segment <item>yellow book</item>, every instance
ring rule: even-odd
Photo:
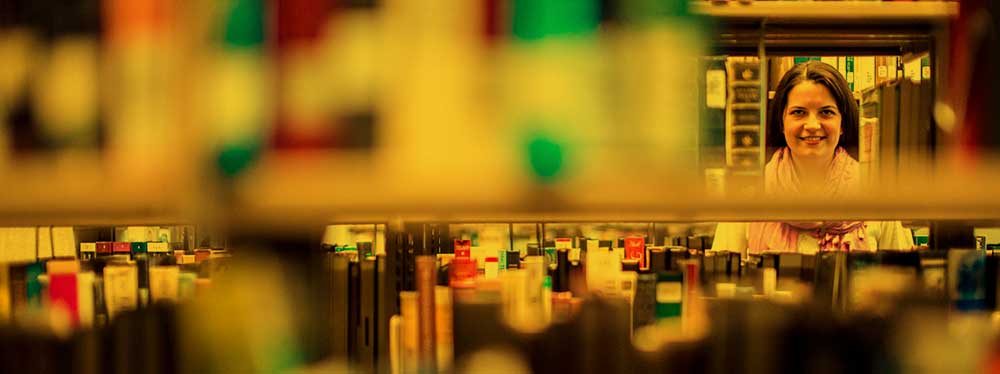
[[[77,273],[77,282],[78,314],[80,327],[85,328],[93,327],[95,311],[94,290],[95,274],[92,272]]]

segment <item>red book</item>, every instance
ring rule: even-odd
[[[49,303],[52,308],[63,310],[70,319],[71,324],[74,328],[78,326],[79,320],[77,273],[66,273],[64,274],[49,274]]]
[[[112,252],[112,242],[97,242],[96,245],[96,253],[99,254],[111,254]]]
[[[645,247],[644,238],[640,237],[627,237],[624,239],[625,259],[635,259],[639,260],[640,268],[647,268],[645,257]]]
[[[121,253],[125,254],[129,254],[131,251],[131,243],[127,242],[114,242],[112,246],[113,252],[117,254]]]
[[[467,259],[471,257],[471,240],[454,240],[454,248],[455,258],[463,258]]]

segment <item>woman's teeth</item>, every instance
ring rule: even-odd
[[[800,137],[801,140],[806,141],[818,141],[822,140],[826,138],[825,136],[811,136],[807,137]]]

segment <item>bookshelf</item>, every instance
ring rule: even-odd
[[[757,1],[746,3],[732,2],[719,5],[707,2],[691,2],[691,13],[709,16],[723,21],[736,20],[757,20],[783,23],[814,21],[865,23],[876,21],[889,21],[915,23],[945,21],[958,15],[958,2],[952,1],[930,2],[892,2],[858,1],[817,2],[809,1]]]
[[[99,154],[74,155],[70,157],[59,157],[36,154],[22,157],[0,165],[0,179],[5,181],[0,199],[0,225],[12,226],[25,225],[102,225],[182,222],[189,212],[196,193],[188,164],[177,160],[136,168],[110,162]]]

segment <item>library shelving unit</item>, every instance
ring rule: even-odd
[[[438,216],[445,212],[456,212],[452,218],[475,220],[505,220],[509,217],[546,220],[618,218],[695,219],[731,219],[746,213],[755,217],[790,217],[820,211],[821,204],[812,207],[792,206],[776,209],[764,203],[707,199],[696,189],[665,188],[656,181],[625,186],[587,181],[591,186],[537,186],[526,180],[496,175],[472,168],[461,170],[462,183],[447,181],[448,173],[412,174],[421,180],[417,186],[393,173],[406,168],[385,168],[384,157],[377,154],[340,153],[310,158],[284,155],[272,150],[246,175],[222,184],[231,189],[232,204],[223,209],[237,222],[251,221],[301,223],[317,220],[352,221],[378,217],[397,218]],[[905,54],[930,52],[935,61],[934,82],[940,87],[946,62],[940,46],[948,20],[958,15],[957,2],[761,2],[716,4],[692,1],[692,12],[706,16],[715,24],[712,46],[717,53],[760,57],[808,53]],[[0,197],[0,221],[11,224],[176,222],[201,211],[197,205],[216,198],[203,187],[207,165],[201,165],[197,146],[164,145],[187,157],[170,157],[159,168],[121,170],[101,156],[87,157],[68,163],[49,162],[40,157],[27,161],[11,160],[0,170],[6,185]],[[934,195],[922,200],[934,209],[908,207],[904,200],[881,200],[874,206],[863,204],[838,210],[843,215],[875,216],[886,211],[917,217],[982,217],[987,213],[971,199],[968,208],[942,200],[934,205]],[[766,82],[767,69],[762,69],[761,83]]]

